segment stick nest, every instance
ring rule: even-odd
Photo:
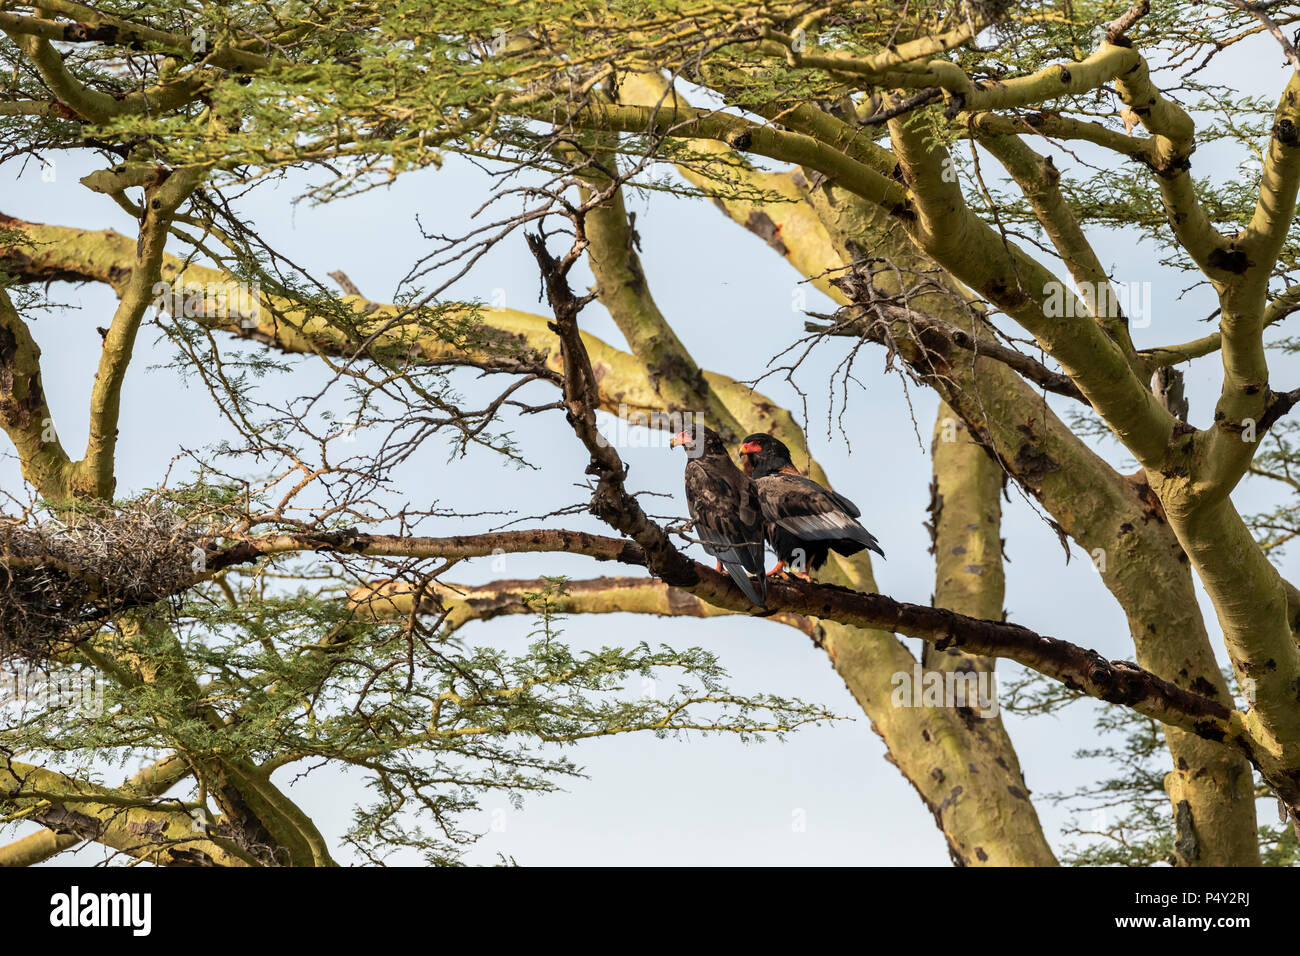
[[[188,525],[175,509],[159,503],[118,508],[99,507],[60,519],[0,523],[0,663],[15,657],[42,660],[56,647],[91,635],[108,616],[125,608],[152,604],[191,585],[195,576],[194,562],[201,531]]]

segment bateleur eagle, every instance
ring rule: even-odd
[[[683,431],[671,439],[671,447],[684,446],[689,457],[685,469],[685,494],[696,535],[706,551],[718,560],[718,570],[725,569],[754,605],[765,606],[766,588],[762,509],[754,482],[736,466],[720,436],[707,427],[699,426],[691,432]]]
[[[830,550],[848,556],[867,548],[885,557],[876,538],[857,521],[861,512],[851,500],[797,473],[786,445],[768,434],[753,434],[744,439],[740,451],[745,473],[752,477],[757,488],[763,513],[765,534],[780,560],[772,574],[789,565],[798,571],[817,570],[825,564]]]

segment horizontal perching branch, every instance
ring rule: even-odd
[[[886,630],[934,643],[939,648],[956,647],[970,653],[1015,661],[1090,697],[1128,706],[1156,719],[1221,742],[1238,736],[1234,714],[1222,704],[1166,681],[1128,661],[1108,661],[1095,651],[1033,631],[1018,624],[969,617],[950,610],[902,602],[881,594],[867,594],[836,586],[773,578],[768,583],[767,613],[758,612],[729,577],[684,556],[669,544],[677,560],[651,562],[644,547],[626,539],[562,529],[535,529],[446,537],[407,537],[351,532],[277,534],[255,537],[209,552],[207,574],[266,557],[306,551],[315,551],[376,557],[463,559],[503,553],[566,552],[650,569],[666,583],[719,608],[762,616],[775,612],[786,612],[863,628]]]

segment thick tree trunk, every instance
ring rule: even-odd
[[[933,473],[931,514],[936,573],[934,604],[971,616],[996,620],[1004,618],[1005,579],[1002,559],[1001,498],[1004,474],[999,466],[970,436],[965,426],[946,404],[940,403],[932,445]],[[1044,835],[1013,746],[999,713],[980,716],[967,706],[956,711],[968,728],[967,743],[980,773],[991,776],[995,784],[958,797],[947,811],[953,822],[944,828],[969,843],[996,847],[1006,862],[1045,865],[1057,862]],[[995,702],[994,659],[970,655],[951,647],[941,651],[926,643],[922,646],[922,664],[927,671],[977,675],[977,686],[989,687]]]
[[[990,359],[963,356],[935,375],[927,360],[916,365],[969,427],[1002,458],[1007,470],[1040,501],[1055,521],[1096,560],[1104,583],[1126,612],[1139,664],[1166,679],[1229,704],[1230,694],[1217,665],[1195,594],[1188,560],[1145,482],[1120,475],[1072,434],[1028,383],[1008,367]],[[718,203],[725,213],[748,228],[770,214],[784,256],[832,296],[846,301],[827,281],[859,252],[886,256],[902,268],[933,269],[892,219],[852,194],[827,182],[813,187],[801,173],[786,178],[802,201],[759,207],[740,199]],[[1258,865],[1259,855],[1252,772],[1244,756],[1173,727],[1165,728],[1173,766],[1166,780],[1176,826],[1178,862],[1184,865]],[[950,310],[952,301],[933,293],[914,303],[920,309]],[[899,327],[894,341],[908,343],[907,329]],[[956,324],[964,320],[960,312],[943,316]],[[693,175],[700,186],[710,181]]]

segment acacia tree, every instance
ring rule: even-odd
[[[411,844],[441,862],[471,837],[454,820],[484,789],[535,790],[574,768],[527,745],[639,729],[780,732],[829,714],[795,700],[730,696],[707,654],[644,649],[575,656],[555,639],[555,613],[754,614],[731,580],[683,554],[690,530],[652,517],[625,486],[626,464],[599,432],[597,412],[699,414],[731,444],[755,430],[780,436],[810,476],[829,485],[795,418],[741,379],[701,368],[652,296],[623,193],[668,190],[711,200],[838,304],[781,343],[842,350],[847,365],[871,347],[941,398],[933,448],[934,606],[906,604],[877,593],[868,558],[834,559],[817,584],[773,580],[766,619],[802,630],[827,657],[936,821],[955,864],[1054,864],[1004,724],[966,707],[895,707],[892,677],[917,663],[899,636],[923,639],[925,669],[975,676],[1010,658],[1042,677],[1031,711],[1077,695],[1106,701],[1137,730],[1142,773],[1111,788],[1146,802],[1146,845],[1118,860],[1209,865],[1260,863],[1259,795],[1275,798],[1293,825],[1300,817],[1300,594],[1271,560],[1295,525],[1290,510],[1243,520],[1230,495],[1251,472],[1295,485],[1282,419],[1300,394],[1270,389],[1264,332],[1300,306],[1290,228],[1300,179],[1300,61],[1287,33],[1300,16],[1271,3],[956,2],[775,4],[520,2],[499,10],[457,2],[89,5],[0,3],[10,81],[0,106],[7,157],[40,161],[50,150],[88,150],[107,164],[80,182],[138,220],[138,235],[5,219],[0,307],[0,418],[38,502],[15,501],[2,558],[9,587],[0,612],[6,654],[92,669],[110,682],[102,715],[72,722],[57,706],[6,731],[5,807],[45,829],[4,849],[7,862],[34,862],[88,839],[159,863],[329,864],[332,849],[270,774],[290,764],[332,760],[370,772],[379,799],[360,811],[351,839],[367,854]],[[357,194],[456,153],[510,173],[499,190],[523,208],[456,237],[429,236],[403,302],[369,302],[342,276],[337,296],[236,213],[231,198],[291,168],[322,173],[310,195],[323,202]],[[531,414],[563,414],[588,462],[589,509],[610,533],[564,530],[564,507],[525,530],[473,528],[456,538],[417,536],[421,512],[386,481],[431,433],[525,459],[502,423]],[[190,475],[129,501],[114,501],[119,402],[137,334],[155,304],[158,323],[244,441],[192,459]],[[1128,621],[1135,662],[1113,661],[1004,617],[1000,494],[1011,483],[1027,493],[1065,541],[1088,551]],[[89,442],[81,457],[58,440],[27,315],[56,282],[102,282],[118,295],[91,396]],[[1219,331],[1193,341],[1138,348],[1098,242],[1134,230],[1217,296]],[[446,287],[519,232],[527,235],[551,312],[537,315],[447,300]],[[461,558],[506,551],[564,551],[648,569],[650,576],[456,586],[446,575]],[[1273,104],[1200,78],[1213,59],[1247,44],[1284,59]],[[244,394],[251,375],[279,375],[294,356],[325,363],[333,390],[273,409]],[[538,642],[520,660],[454,643],[465,623],[505,614],[539,616]],[[670,701],[611,704],[606,693],[631,673],[680,667],[699,683]],[[1257,153],[1258,172],[1223,184],[1192,176],[1191,153],[1207,141]],[[1182,401],[1180,365],[1219,357],[1223,390],[1212,415]],[[86,760],[146,752],[156,762],[121,784],[95,783]],[[483,409],[467,407],[454,384],[471,372],[509,382]],[[616,323],[625,349],[581,331],[583,311],[601,306]],[[1208,592],[1231,671],[1221,673],[1192,582]],[[1092,439],[1100,427],[1139,463],[1126,475]],[[84,761],[73,774],[39,765],[52,754]],[[579,261],[597,278],[590,295],[572,288]]]

